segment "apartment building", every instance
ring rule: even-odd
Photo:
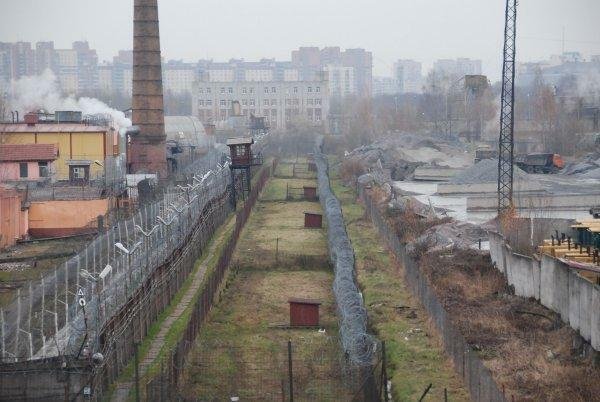
[[[422,73],[422,63],[412,60],[401,60],[403,59],[395,61],[393,68],[393,76],[398,84],[398,93],[421,93],[422,91],[423,80]]]

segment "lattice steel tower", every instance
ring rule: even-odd
[[[513,197],[513,164],[514,142],[513,134],[514,128],[514,90],[515,68],[516,44],[516,32],[517,0],[507,0],[506,3],[503,60],[503,68],[501,102],[500,121],[499,149],[498,170],[498,213],[501,214],[512,207]]]

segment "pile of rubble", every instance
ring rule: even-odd
[[[346,154],[347,159],[359,161],[370,170],[389,170],[389,177],[393,180],[406,180],[411,178],[416,168],[425,165],[456,168],[468,166],[471,162],[471,157],[462,143],[458,142],[451,142],[410,134],[398,134],[397,136],[385,138],[368,145],[360,147]]]
[[[450,179],[449,183],[454,184],[468,184],[493,183],[498,181],[498,161],[493,159],[484,159],[469,168],[467,168]],[[514,181],[530,181],[529,174],[515,166],[513,171]]]
[[[582,178],[591,179],[600,179],[600,153],[596,152],[587,154],[582,161],[568,163],[562,171],[561,174],[566,175],[576,175]]]

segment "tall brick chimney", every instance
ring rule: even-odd
[[[139,134],[132,135],[129,151],[129,173],[158,173],[159,177],[164,178],[168,175],[167,167],[164,122],[163,99],[160,44],[157,0],[134,0],[133,64],[132,113],[132,123],[140,128]]]

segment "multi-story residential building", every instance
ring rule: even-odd
[[[461,77],[467,75],[482,75],[482,61],[466,58],[458,58],[456,59],[443,59],[435,61],[433,67],[433,71],[438,74],[453,77]]]
[[[316,126],[325,126],[329,109],[329,93],[327,81],[323,79],[318,79],[298,81],[260,81],[256,80],[222,81],[214,81],[208,79],[196,82],[193,99],[193,109],[203,123],[223,124],[232,114],[232,105],[235,100],[239,102],[242,116],[253,115],[259,117],[263,116],[272,128],[284,128],[291,122],[301,119],[311,123]]]
[[[98,88],[101,92],[108,93],[113,92],[113,66],[108,63],[101,63],[98,67]]]
[[[394,64],[393,71],[393,75],[396,80],[398,87],[398,93],[421,93],[422,91],[423,80],[422,75],[422,63],[412,60],[399,60]]]
[[[390,95],[399,93],[397,80],[391,77],[373,77],[373,96]]]
[[[171,60],[164,64],[162,69],[163,79],[163,83],[165,92],[180,93],[192,93],[193,89],[193,84],[197,76],[197,66],[193,63],[185,63],[182,61]]]
[[[62,91],[68,94],[74,94],[78,92],[79,88],[78,65],[78,56],[76,51],[72,49],[57,49],[55,52],[57,56],[57,75],[60,87],[61,87]]]
[[[346,67],[334,64],[330,64],[323,67],[327,75],[329,83],[329,93],[332,97],[336,97],[340,98],[351,95],[356,93],[356,86],[355,71],[353,67]]]
[[[48,42],[37,42],[35,46],[35,66],[36,74],[42,74],[44,71],[49,70],[55,72],[57,71],[57,57],[54,46],[54,42],[50,41]]]
[[[96,50],[90,48],[87,41],[78,41],[73,43],[72,47],[77,55],[77,66],[78,88],[78,92],[88,91],[92,91],[98,88],[98,59]]]
[[[341,72],[340,79],[345,78],[346,74],[351,75],[353,81],[349,86],[352,91],[348,94],[345,93],[345,88],[342,88],[341,95],[356,95],[362,97],[370,97],[372,94],[372,53],[362,49],[347,49],[343,51],[338,47],[327,47],[320,50],[315,47],[302,47],[297,50],[292,51],[292,60],[291,65],[299,70],[300,79],[306,79],[317,72],[325,70],[332,71],[336,75]],[[339,96],[338,86],[331,84],[332,96]]]

